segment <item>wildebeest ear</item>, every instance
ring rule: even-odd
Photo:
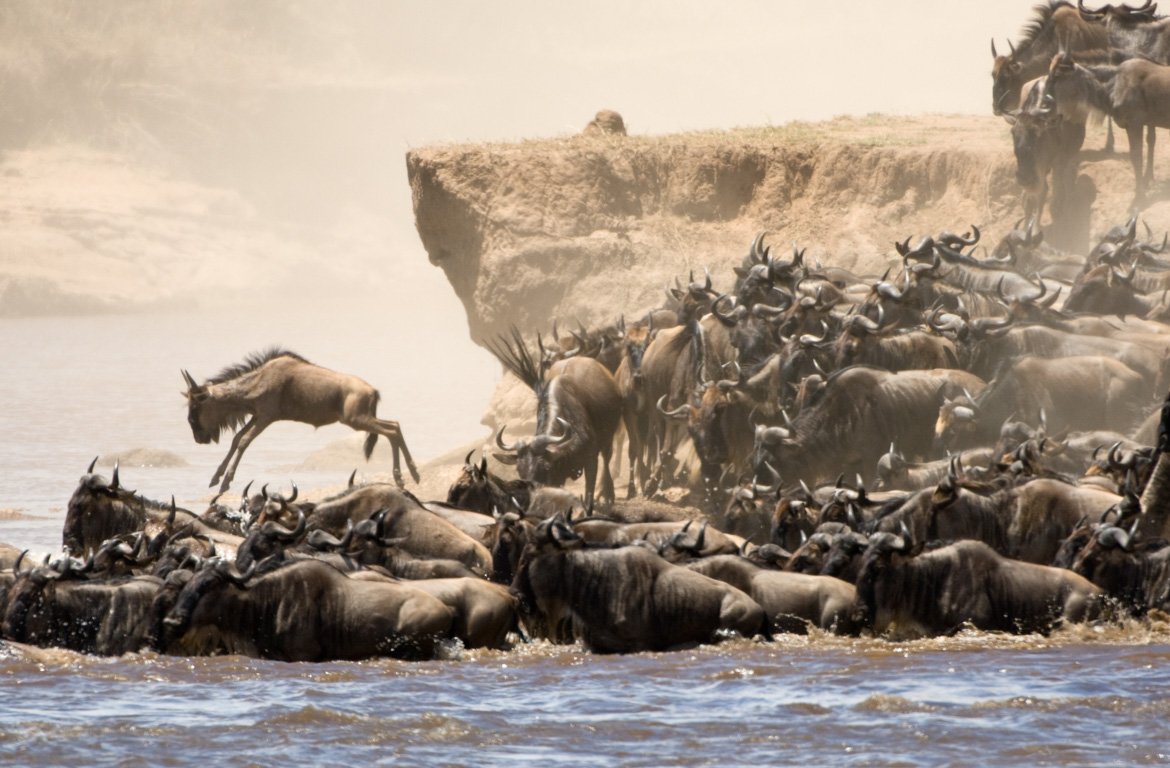
[[[495,460],[503,464],[513,466],[516,464],[517,458],[514,454],[503,453],[499,452],[493,452],[493,456]]]

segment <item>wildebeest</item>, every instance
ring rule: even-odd
[[[1024,84],[1045,72],[1051,59],[1061,44],[1074,51],[1108,48],[1108,38],[1105,26],[1099,19],[1083,18],[1072,5],[1064,0],[1049,0],[1034,7],[1035,17],[1024,28],[1018,45],[1009,44],[1009,53],[1003,56],[997,52],[994,40],[990,43],[993,60],[993,112],[997,115],[1017,108],[1021,100],[1021,91]]]
[[[1084,578],[1067,570],[1004,558],[982,542],[962,541],[931,551],[916,553],[907,537],[889,533],[873,534],[856,584],[858,619],[876,634],[903,637],[933,636],[953,633],[968,624],[977,629],[1020,633],[1046,632],[1062,621],[1078,622],[1094,618],[1098,613],[1101,590]]]
[[[94,473],[92,462],[69,501],[63,526],[63,546],[71,555],[79,557],[94,551],[106,540],[119,535],[142,531],[149,537],[179,538],[200,537],[205,542],[214,541],[220,553],[232,558],[242,538],[207,526],[192,512],[174,506],[173,499],[170,505],[150,500],[121,485],[119,470],[116,465],[110,479]],[[209,545],[200,544],[205,554],[210,554]]]
[[[401,584],[434,596],[454,612],[450,636],[461,641],[466,648],[506,648],[508,633],[518,630],[517,598],[504,586],[476,578],[433,578],[400,582],[372,571],[349,574],[350,579]]]
[[[1145,399],[1146,383],[1142,376],[1119,361],[1106,357],[1086,356],[1050,359],[1024,358],[1004,365],[1000,372],[982,393],[973,397],[962,396],[945,400],[939,409],[935,430],[936,437],[949,449],[990,445],[998,438],[1001,426],[1012,414],[1030,414],[1045,410],[1052,430],[1068,429],[1124,428],[1133,422]]]
[[[1112,597],[1120,601],[1125,608],[1136,615],[1143,615],[1150,609],[1167,610],[1170,606],[1170,546],[1164,538],[1140,541],[1135,531],[1126,531],[1116,525],[1096,524],[1082,547],[1073,557],[1071,569],[1096,584]]]
[[[746,593],[766,611],[773,631],[805,633],[809,625],[843,634],[853,633],[851,612],[856,595],[853,586],[835,577],[777,571],[763,568],[738,555],[719,555],[694,561],[685,566],[693,571],[729,584]]]
[[[272,423],[286,420],[302,422],[318,427],[337,422],[369,434],[363,446],[365,455],[369,459],[379,436],[385,436],[393,448],[393,475],[399,486],[404,485],[400,469],[400,452],[405,458],[408,470],[417,484],[419,476],[398,422],[376,418],[376,411],[380,395],[376,389],[358,377],[314,365],[297,354],[278,348],[248,356],[243,363],[228,367],[201,385],[186,371],[181,371],[187,386],[188,420],[197,444],[217,443],[224,430],[236,430],[227,454],[213,475],[210,485],[214,486],[222,475],[221,491],[227,490],[244,453],[253,440]]]
[[[829,376],[815,404],[807,406],[793,420],[791,428],[773,427],[756,431],[755,465],[760,467],[765,459],[779,471],[787,484],[794,485],[801,479],[814,483],[830,480],[841,473],[854,475],[870,471],[892,439],[911,457],[928,455],[931,451],[933,418],[943,397],[957,397],[964,389],[981,390],[983,383],[978,377],[959,370],[917,370],[895,373],[864,366],[854,366],[835,372]]]
[[[399,547],[415,556],[458,561],[474,572],[485,577],[491,572],[491,557],[486,547],[478,540],[465,533],[440,516],[428,510],[412,495],[388,483],[372,483],[348,489],[313,506],[307,517],[308,528],[321,528],[337,538],[344,536],[349,523],[356,525],[380,512],[381,538],[400,538]],[[278,521],[289,527],[295,523],[286,510]]]
[[[471,452],[469,452],[460,476],[453,482],[448,491],[447,503],[466,509],[488,514],[512,510],[522,512],[527,509],[533,488],[531,482],[519,479],[510,480],[497,476],[488,470],[486,454],[478,465],[471,462]]]
[[[155,641],[157,650],[172,654],[200,655],[231,654],[287,661],[356,660],[380,656],[427,658],[434,656],[437,641],[449,635],[454,612],[432,595],[399,582],[350,578],[328,564],[311,559],[296,561],[251,579],[249,574],[235,574],[226,563],[210,564],[195,575],[179,594],[173,607],[163,618]]]
[[[1126,4],[1109,4],[1095,10],[1086,7],[1082,0],[1078,0],[1078,9],[1082,18],[1089,23],[1103,24],[1109,46],[1118,58],[1142,57],[1161,64],[1170,64],[1170,21],[1156,14],[1157,4],[1148,0],[1141,6],[1130,6]]]
[[[1052,214],[1054,222],[1063,221],[1069,209],[1067,203],[1075,183],[1078,157],[1085,138],[1085,115],[1064,115],[1049,91],[1048,78],[1042,77],[1032,84],[1020,110],[1004,113],[1004,118],[1010,123],[1014,154],[1017,162],[1016,179],[1024,190],[1024,218],[1039,220],[1043,215],[1048,193],[1048,174],[1052,174]]]
[[[763,608],[739,589],[667,562],[649,549],[634,545],[617,549],[590,549],[559,517],[541,523],[533,532],[512,586],[521,598],[521,616],[530,635],[549,638],[555,642],[581,641],[591,650],[605,654],[656,650],[717,641],[722,633],[736,633],[748,637],[767,633],[768,618]]]
[[[76,569],[73,561],[65,560],[57,566],[40,566],[19,574],[9,593],[2,628],[5,639],[39,646],[64,648],[80,652],[103,655],[118,655],[138,651],[147,645],[153,619],[152,605],[162,585],[162,580],[152,576],[105,578],[91,578],[81,569]]]
[[[585,127],[582,132],[585,135],[600,135],[605,134],[625,136],[627,133],[623,118],[619,113],[613,110],[604,109],[597,112],[595,116]]]
[[[1093,106],[1107,111],[1119,126],[1126,129],[1129,143],[1130,158],[1135,178],[1135,199],[1142,200],[1147,187],[1153,180],[1153,162],[1156,127],[1170,127],[1170,66],[1141,58],[1133,58],[1116,65],[1085,67],[1076,63],[1072,54],[1062,53],[1053,57],[1048,78],[1054,88],[1065,87],[1079,89]],[[1147,127],[1147,148],[1143,172],[1142,128]]]
[[[494,455],[501,463],[515,464],[522,479],[544,485],[559,486],[584,472],[586,507],[592,509],[600,459],[601,467],[601,486],[599,495],[604,504],[612,504],[615,498],[614,487],[609,465],[613,450],[614,435],[622,415],[622,397],[612,374],[600,363],[590,358],[575,357],[559,361],[546,368],[542,363],[539,368],[526,348],[518,330],[513,329],[512,341],[502,337],[499,344],[489,346],[502,364],[536,393],[538,401],[536,434],[531,441],[521,440],[510,446],[503,441],[504,425],[497,431],[496,442],[501,451]]]

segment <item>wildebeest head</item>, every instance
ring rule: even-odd
[[[949,449],[960,441],[964,436],[977,433],[979,429],[979,408],[973,398],[968,395],[964,395],[951,399],[944,396],[942,405],[940,406],[934,432],[936,441],[943,446]]]
[[[182,374],[188,389],[183,393],[188,403],[188,422],[191,428],[195,441],[199,444],[207,444],[213,442],[218,442],[221,430],[213,417],[212,408],[207,407],[211,396],[206,386],[197,384],[193,378],[187,371],[183,369]]]
[[[118,466],[114,467],[111,480],[93,472],[97,459],[95,458],[81,479],[69,502],[63,528],[63,545],[71,555],[82,556],[86,549],[94,549],[103,541],[119,534],[141,530],[147,518],[142,499],[132,491],[121,487]]]
[[[903,526],[901,535],[886,532],[874,533],[869,538],[869,544],[861,558],[856,581],[857,597],[855,620],[865,626],[873,626],[876,610],[876,587],[878,582],[894,563],[911,554],[913,543],[908,530]]]
[[[1135,548],[1137,536],[1136,523],[1128,532],[1116,525],[1098,524],[1072,560],[1071,570],[1095,583],[1111,594],[1118,595],[1127,591],[1125,581],[1135,560]]]
[[[1018,106],[1021,88],[1024,82],[1023,71],[1023,66],[1016,58],[1014,45],[1009,41],[1009,54],[1003,55],[998,53],[993,39],[991,45],[993,64],[991,75],[993,79],[992,95],[993,99],[993,113],[999,115]]]
[[[1017,162],[1016,179],[1026,193],[1037,194],[1050,165],[1053,151],[1057,148],[1059,119],[1052,101],[1048,100],[1039,107],[1003,114],[1010,124],[1014,154]]]
[[[496,523],[488,532],[487,537],[493,563],[492,581],[505,584],[510,584],[514,577],[525,547],[529,542],[532,525],[519,515],[513,512],[496,515]]]
[[[231,586],[243,588],[255,572],[257,566],[254,562],[244,573],[237,573],[226,561],[219,560],[208,563],[186,583],[173,605],[162,620],[163,625],[156,634],[159,641],[165,643],[165,637],[175,638],[181,636],[189,627],[193,614],[202,600]]]
[[[496,443],[501,451],[493,453],[497,461],[516,466],[517,472],[522,479],[544,485],[558,486],[581,475],[581,468],[572,463],[562,449],[573,438],[573,428],[565,419],[557,417],[560,434],[538,434],[530,440],[519,440],[514,444],[507,444],[502,440],[506,426],[501,426],[496,435]]]
[[[306,518],[302,511],[297,510],[298,523],[292,531],[270,520],[251,530],[237,549],[236,566],[246,568],[250,565],[275,555],[283,559],[285,548],[298,542],[306,532]]]

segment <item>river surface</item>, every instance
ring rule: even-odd
[[[290,664],[231,657],[186,659],[144,654],[109,659],[0,643],[0,765],[203,765],[777,765],[816,762],[827,765],[1078,765],[1170,763],[1170,627],[1157,622],[1116,628],[1073,627],[1045,637],[960,633],[957,637],[905,643],[815,635],[763,644],[740,640],[688,651],[607,658],[536,642],[507,652],[450,650],[445,660],[421,663],[380,660],[361,663]],[[227,446],[196,446],[186,425],[180,368],[201,380],[267,344],[282,343],[317,363],[358,374],[382,390],[381,416],[398,419],[418,460],[482,435],[478,420],[499,368],[450,334],[430,336],[389,326],[364,306],[320,316],[276,311],[242,322],[231,314],[0,320],[0,540],[42,552],[58,551],[65,504],[93,455],[143,448],[176,454],[185,466],[123,469],[123,480],[146,496],[193,504],[210,496],[206,483]],[[348,435],[346,428],[282,425],[255,441],[236,481],[299,482],[303,487],[344,482],[337,472],[293,470],[310,453]]]

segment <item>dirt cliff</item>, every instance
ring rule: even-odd
[[[661,136],[579,136],[505,144],[419,148],[406,156],[418,232],[432,263],[441,267],[464,305],[472,339],[489,339],[514,323],[526,331],[547,330],[555,317],[565,326],[575,318],[588,325],[660,304],[664,285],[709,266],[717,288],[731,288],[731,266],[741,260],[755,234],[765,229],[782,256],[796,243],[813,259],[874,275],[896,261],[893,242],[946,230],[963,231],[975,223],[993,243],[1022,215],[1009,127],[997,117],[931,116],[840,118],[832,122]],[[1092,129],[1086,141],[1078,188],[1086,212],[1081,241],[1128,217],[1134,183],[1122,134],[1117,154],[1103,155],[1104,131]],[[1170,225],[1170,205],[1155,196],[1142,217],[1159,234]],[[1159,163],[1157,178],[1166,179],[1166,168]]]

